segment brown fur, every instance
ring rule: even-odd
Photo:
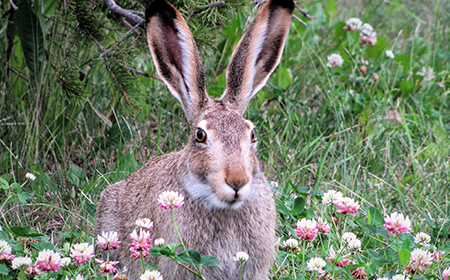
[[[201,270],[207,279],[238,279],[239,265],[233,258],[239,250],[249,254],[250,258],[243,266],[242,279],[267,279],[274,252],[276,214],[272,193],[259,167],[255,146],[251,139],[252,124],[242,117],[249,100],[278,64],[288,29],[293,6],[291,1],[269,1],[261,10],[243,40],[249,43],[240,43],[232,57],[228,77],[236,78],[239,73],[246,73],[218,100],[211,100],[204,89],[203,70],[193,38],[179,12],[165,1],[155,0],[146,12],[148,24],[147,28],[149,45],[159,73],[173,94],[182,104],[191,128],[191,133],[187,144],[183,150],[154,158],[124,181],[114,184],[103,191],[97,207],[97,232],[117,231],[122,242],[120,247],[110,258],[120,260],[121,267],[127,266],[129,279],[138,279],[139,263],[131,257],[128,244],[132,243],[129,234],[136,228],[135,221],[139,218],[149,218],[155,223],[151,232],[153,240],[160,237],[165,239],[166,244],[179,243],[169,211],[158,206],[158,197],[163,191],[170,190],[180,192],[185,198],[185,205],[174,210],[176,222],[186,247],[199,251],[203,255],[215,255],[219,260],[217,268],[206,267]],[[195,276],[166,257],[147,257],[146,262],[155,261],[165,279],[195,279]],[[196,142],[197,129],[203,129],[208,137],[205,143]],[[274,41],[268,53],[257,48],[248,50],[248,46],[270,45]],[[254,60],[248,56],[257,56],[262,62],[255,65],[247,65]],[[162,34],[169,34],[170,39],[161,40]],[[280,44],[280,37],[273,35],[278,30],[283,40]],[[280,14],[288,15],[288,18],[278,19]],[[243,85],[253,85],[247,91]],[[252,30],[259,30],[257,34],[251,34]],[[259,26],[269,23],[266,29]],[[235,54],[241,51],[245,56]],[[278,22],[272,22],[275,16]]]

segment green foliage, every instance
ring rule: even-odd
[[[450,126],[449,71],[450,67],[448,2],[444,1],[424,1],[423,7],[413,2],[347,1],[301,2],[301,7],[317,19],[305,19],[306,27],[294,19],[281,63],[264,88],[253,99],[244,116],[257,126],[259,157],[266,167],[266,175],[272,181],[280,220],[278,230],[281,242],[294,235],[295,223],[302,218],[323,218],[330,222],[337,216],[320,206],[324,190],[335,189],[360,201],[362,208],[358,216],[338,219],[341,227],[296,254],[281,248],[276,257],[272,279],[308,279],[312,274],[293,276],[289,272],[303,271],[307,260],[314,256],[327,257],[332,244],[336,250],[342,245],[340,238],[344,230],[355,232],[361,240],[364,253],[351,255],[357,265],[340,268],[327,264],[325,270],[344,279],[352,278],[351,271],[362,265],[370,276],[391,277],[408,265],[410,254],[416,247],[411,234],[400,235],[396,241],[383,226],[385,214],[400,210],[411,218],[414,232],[424,231],[432,237],[432,249],[448,252],[450,231],[448,201]],[[118,17],[109,12],[103,1],[40,1],[19,0],[15,11],[5,2],[6,13],[0,23],[1,57],[5,69],[1,69],[0,122],[0,224],[6,232],[0,231],[0,239],[7,240],[16,252],[26,252],[19,241],[26,237],[39,241],[30,245],[35,249],[56,248],[67,256],[72,243],[88,241],[94,234],[95,209],[99,194],[106,185],[125,179],[152,157],[180,149],[186,141],[188,129],[182,108],[160,81],[137,74],[136,70],[156,75],[145,39],[145,30],[138,26],[133,33]],[[245,1],[225,1],[229,5],[207,7],[212,1],[171,1],[188,18],[204,63],[208,92],[217,98],[224,92],[226,81],[226,65],[255,4],[241,6]],[[348,17],[357,17],[373,26],[377,33],[377,44],[361,45],[359,31],[344,31]],[[185,253],[178,257],[186,263],[214,265],[214,258]],[[116,1],[122,8],[143,12],[148,4],[144,1]],[[342,67],[327,68],[327,55],[340,54],[344,61]],[[437,279],[445,266],[440,265],[414,279]],[[11,276],[10,266],[0,262],[0,274]],[[36,174],[36,181],[24,180],[27,172]],[[392,59],[386,57],[385,50],[391,50],[396,56]],[[448,265],[448,254],[442,258]]]

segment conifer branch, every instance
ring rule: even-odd
[[[140,25],[138,24],[131,29],[119,40],[110,48],[101,54],[100,57],[102,57],[106,55],[114,49],[114,47],[118,47],[126,38],[127,37]],[[132,43],[133,43],[140,37],[141,33],[139,31],[137,38],[134,39]],[[123,51],[123,49],[120,51],[119,52]]]
[[[104,56],[106,67],[111,76],[119,88],[122,92],[128,105],[131,105],[131,103],[125,90],[121,84],[120,83],[113,71],[112,72],[111,66],[109,62],[108,56]],[[101,43],[97,41],[95,37],[93,35],[89,34],[90,37],[93,41],[103,53],[105,50]]]
[[[138,25],[142,27],[145,27],[145,20],[140,17],[134,13],[133,12],[133,11],[126,10],[117,5],[114,0],[105,0],[106,4],[107,4],[110,11],[111,12],[121,17],[125,17],[128,21],[132,22],[132,25]]]
[[[137,74],[144,76],[148,78],[151,78],[161,81],[163,80],[157,76],[153,75],[143,71],[139,70],[123,65],[122,65],[124,68]]]
[[[307,26],[307,24],[295,15],[294,14],[292,15],[293,17],[294,18],[298,21],[305,26]]]
[[[14,10],[18,10],[18,8],[12,0],[9,0],[11,6]]]
[[[298,5],[298,4],[294,2],[295,4],[295,8],[301,12],[303,16],[304,16],[309,19],[317,19],[315,18],[317,17],[311,16],[301,8]]]

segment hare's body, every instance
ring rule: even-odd
[[[147,39],[158,72],[173,94],[182,104],[190,126],[190,136],[187,144],[183,150],[158,157],[150,161],[126,180],[108,187],[102,194],[98,204],[97,219],[97,232],[117,231],[122,244],[109,258],[120,261],[120,267],[127,267],[129,279],[138,279],[140,264],[131,257],[128,244],[132,243],[130,235],[136,227],[135,220],[148,217],[155,223],[151,233],[152,239],[164,237],[166,244],[180,243],[169,211],[158,206],[158,196],[165,191],[176,191],[184,196],[184,205],[174,210],[176,223],[186,247],[197,251],[204,255],[215,255],[218,259],[217,267],[206,267],[201,270],[207,279],[238,279],[239,264],[233,259],[237,252],[244,251],[251,257],[243,264],[242,279],[252,280],[267,279],[275,247],[275,232],[276,214],[272,193],[259,166],[256,154],[256,141],[253,124],[242,117],[250,100],[264,84],[279,62],[287,34],[294,4],[291,0],[271,0],[261,9],[247,32],[241,40],[232,56],[227,74],[227,89],[220,99],[212,100],[206,92],[203,69],[192,35],[180,13],[173,6],[162,0],[154,0],[146,12],[147,22]],[[165,256],[156,258],[148,256],[146,262],[154,261],[166,279],[195,279],[194,275]]]
[[[184,160],[182,151],[162,156],[150,161],[127,180],[108,187],[117,189],[118,195],[116,201],[102,200],[98,207],[106,208],[117,208],[119,216],[115,219],[123,223],[117,228],[107,228],[108,231],[113,230],[118,232],[122,239],[122,245],[118,248],[119,258],[122,262],[121,267],[126,266],[129,272],[140,271],[139,263],[130,257],[131,253],[127,244],[131,243],[129,236],[131,228],[135,228],[134,222],[139,218],[151,218],[155,225],[151,231],[152,239],[161,237],[165,239],[166,244],[179,243],[169,210],[162,209],[158,206],[156,194],[161,193],[166,190],[175,190],[185,195],[185,205],[175,210],[175,218],[182,237],[187,248],[192,248],[198,251],[203,255],[214,255],[219,259],[218,268],[204,268],[202,272],[207,279],[237,279],[239,270],[238,263],[232,259],[238,251],[248,252],[251,257],[244,266],[243,279],[265,279],[274,253],[275,231],[275,210],[273,204],[272,194],[263,177],[257,179],[255,187],[258,191],[238,209],[212,209],[204,202],[193,199],[187,192],[182,182],[168,181],[161,175],[161,170],[167,171],[168,174],[185,176],[177,173],[180,167],[186,168],[186,163],[182,162],[175,163],[175,161]],[[157,265],[165,279],[196,279],[194,275],[178,265],[170,259],[165,257],[154,258],[149,256],[146,261],[154,261]],[[138,207],[141,201],[146,201],[145,205]],[[116,203],[123,200],[127,203]]]

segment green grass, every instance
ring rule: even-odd
[[[345,228],[356,231],[368,253],[359,259],[355,256],[358,263],[371,263],[372,251],[393,241],[363,229],[366,223],[382,230],[382,220],[369,222],[364,218],[375,209],[384,215],[398,210],[411,218],[414,233],[423,231],[431,235],[433,244],[448,251],[450,235],[449,191],[450,187],[450,76],[450,18],[447,12],[450,6],[446,1],[325,1],[305,2],[301,7],[318,18],[309,22],[306,27],[294,19],[281,63],[266,85],[250,104],[245,116],[257,125],[259,157],[265,166],[267,178],[280,186],[274,190],[280,217],[278,233],[282,240],[295,235],[294,230],[297,219],[323,216],[331,219],[332,215],[319,201],[326,190],[338,190],[360,202],[362,206],[357,218],[350,218],[330,233],[336,243]],[[110,77],[96,45],[82,36],[75,38],[69,25],[38,16],[51,27],[46,30],[45,57],[37,84],[27,82],[32,76],[25,66],[19,36],[15,35],[11,58],[7,63],[13,70],[7,75],[6,70],[1,70],[2,83],[0,101],[0,175],[11,187],[0,190],[0,224],[5,232],[0,237],[18,241],[19,237],[10,232],[12,227],[29,225],[32,232],[44,233],[37,239],[52,241],[58,248],[94,237],[95,206],[101,191],[108,185],[126,178],[150,158],[182,148],[187,138],[187,123],[181,108],[162,82],[124,71],[118,63],[112,69],[122,78],[133,104],[127,105],[118,86]],[[212,96],[220,96],[225,86],[224,71],[231,52],[236,44],[235,29],[243,27],[251,7],[214,31],[220,34],[210,47],[200,48],[207,75],[207,87]],[[136,69],[156,73],[142,37],[118,57],[118,61]],[[281,248],[273,272],[273,279],[301,274],[303,254],[291,255]],[[348,17],[357,17],[373,26],[379,37],[376,46],[360,45],[358,31],[346,32],[342,30]],[[331,242],[323,240],[310,245],[306,260],[315,255],[325,257]],[[379,265],[384,273],[402,267],[388,245],[383,252],[388,255],[389,265]],[[102,42],[109,47],[124,35],[123,26],[117,31],[108,29]],[[344,59],[343,67],[326,68],[327,56],[338,52]],[[417,74],[424,66],[433,68],[435,77],[429,82]],[[7,20],[1,22],[2,53],[6,53]],[[49,8],[49,16],[71,18],[70,12],[60,13]],[[104,24],[111,27],[119,26],[97,10]],[[369,61],[366,75],[361,72],[361,57]],[[26,182],[26,172],[35,173],[37,180]],[[295,271],[291,270],[292,264],[281,263],[287,255],[294,263]],[[385,49],[395,52],[394,60],[385,57]],[[340,279],[348,277],[350,270],[342,269]],[[420,279],[431,279],[438,274],[425,274]],[[74,83],[63,85],[62,75]],[[401,241],[411,240],[412,236],[404,235]],[[446,255],[443,260],[448,267],[450,257]],[[445,266],[438,265],[433,271],[441,271]],[[379,76],[376,82],[370,75],[374,73]],[[404,245],[403,249],[412,250],[412,245]],[[133,38],[128,38],[125,43],[130,44]]]

